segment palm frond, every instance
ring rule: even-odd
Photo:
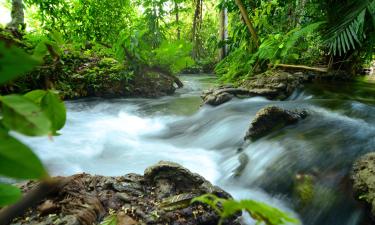
[[[337,15],[333,17],[334,22],[329,23],[325,34],[325,38],[331,54],[335,55],[339,54],[340,56],[346,53],[351,50],[354,50],[361,46],[363,42],[366,38],[366,25],[368,25],[368,18],[372,19],[373,26],[375,27],[375,0],[352,0],[344,6],[337,11]]]

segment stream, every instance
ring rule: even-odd
[[[349,84],[342,83],[328,84],[309,84],[302,90],[298,90],[286,101],[270,101],[260,97],[236,99],[217,107],[205,106],[200,108],[201,100],[199,96],[203,90],[214,85],[215,77],[207,75],[186,75],[181,77],[185,85],[173,95],[156,99],[145,99],[141,98],[104,100],[94,98],[66,102],[68,113],[67,123],[60,136],[51,141],[46,138],[21,138],[31,146],[49,169],[51,175],[70,175],[82,172],[101,175],[118,176],[133,172],[142,174],[145,168],[162,160],[174,161],[203,176],[210,181],[228,191],[237,199],[252,199],[264,202],[291,213],[306,225],[361,225],[365,212],[351,196],[350,181],[347,176],[353,162],[357,157],[375,149],[375,85],[360,81]],[[305,120],[269,135],[252,143],[244,143],[243,138],[256,112],[267,105],[274,105],[289,109],[306,109],[311,113]],[[310,182],[312,185],[305,185],[306,202],[297,201],[297,187]],[[239,158],[240,154],[248,156],[248,162],[239,175],[234,172],[240,165]],[[246,224],[255,224],[250,218],[246,217]]]

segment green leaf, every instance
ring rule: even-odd
[[[46,114],[50,120],[52,124],[52,130],[55,132],[61,129],[62,129],[65,124],[66,120],[66,111],[64,103],[61,101],[58,95],[50,91],[48,91],[41,101],[41,106],[43,110]]]
[[[51,123],[47,115],[43,112],[41,108],[29,99],[25,97],[18,95],[9,95],[7,96],[1,96],[0,100],[3,104],[2,111],[3,109],[3,122],[4,126],[11,130],[13,130],[28,136],[40,136],[49,134],[51,130]]]
[[[30,91],[23,96],[29,99],[35,103],[39,105],[40,105],[42,100],[45,95],[46,95],[47,91],[43,90],[32,90],[34,91]]]
[[[0,182],[0,207],[15,203],[21,196],[21,190],[18,188],[11,185],[5,184],[1,184]]]
[[[14,46],[6,46],[6,44],[0,41],[0,84],[5,83],[22,75],[32,70],[33,68],[41,63],[40,59],[32,57],[22,50]]]
[[[12,137],[6,133],[0,131],[0,175],[14,178],[25,179],[37,179],[42,178],[47,176],[47,173],[44,168],[42,164],[38,158],[31,150],[31,149],[16,139]]]
[[[104,219],[100,224],[101,225],[117,225],[118,223],[117,216],[115,215],[110,215],[105,218]]]
[[[219,198],[212,194],[206,194],[193,199],[192,203],[198,201],[207,204],[213,208],[217,212],[221,218],[221,222],[224,219],[234,215],[236,213],[243,210],[247,211],[253,219],[268,225],[276,225],[297,224],[301,223],[296,219],[291,217],[287,213],[283,212],[278,209],[263,203],[251,200],[244,200],[238,201],[231,199],[227,199]]]

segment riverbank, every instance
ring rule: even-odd
[[[39,61],[44,61],[41,65],[37,66],[31,71],[24,76],[4,85],[0,86],[0,94],[24,93],[37,89],[52,89],[58,92],[61,97],[66,100],[90,97],[102,97],[106,98],[125,97],[158,97],[173,94],[177,88],[182,87],[182,84],[176,76],[169,70],[168,65],[164,67],[145,64],[140,60],[129,61],[128,59],[121,59],[114,54],[113,49],[106,46],[96,45],[97,46],[89,45],[78,48],[65,43],[58,42],[57,37],[53,36],[51,41],[45,40],[35,44],[26,37],[17,38],[7,31],[0,29],[0,39],[10,46],[16,46],[25,51]]]
[[[169,162],[161,162],[146,169],[143,176],[135,173],[117,177],[94,176],[87,174],[80,174],[69,177],[63,177],[55,178],[54,184],[45,190],[49,192],[46,198],[40,198],[35,206],[29,209],[25,215],[13,221],[14,224],[41,225],[45,224],[66,225],[86,225],[99,224],[110,215],[115,215],[117,219],[117,225],[148,224],[168,224],[179,225],[218,224],[220,217],[213,209],[206,205],[198,202],[191,204],[193,199],[204,194],[212,194],[222,198],[232,198],[229,194],[218,187],[214,186],[198,174],[193,173],[180,165]],[[43,184],[31,181],[21,186],[26,196],[35,194],[41,189]],[[240,225],[238,214],[222,223],[229,225]]]

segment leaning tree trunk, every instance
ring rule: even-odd
[[[248,15],[248,13],[246,9],[241,0],[235,0],[236,5],[239,7],[243,20],[244,18],[245,23],[248,28],[255,43],[257,47],[259,46],[257,33],[256,32]]]
[[[23,0],[12,0],[12,5],[11,16],[12,20],[11,21],[7,26],[7,28],[16,31],[20,31],[20,28],[22,31],[25,27],[24,18],[24,11]]]

